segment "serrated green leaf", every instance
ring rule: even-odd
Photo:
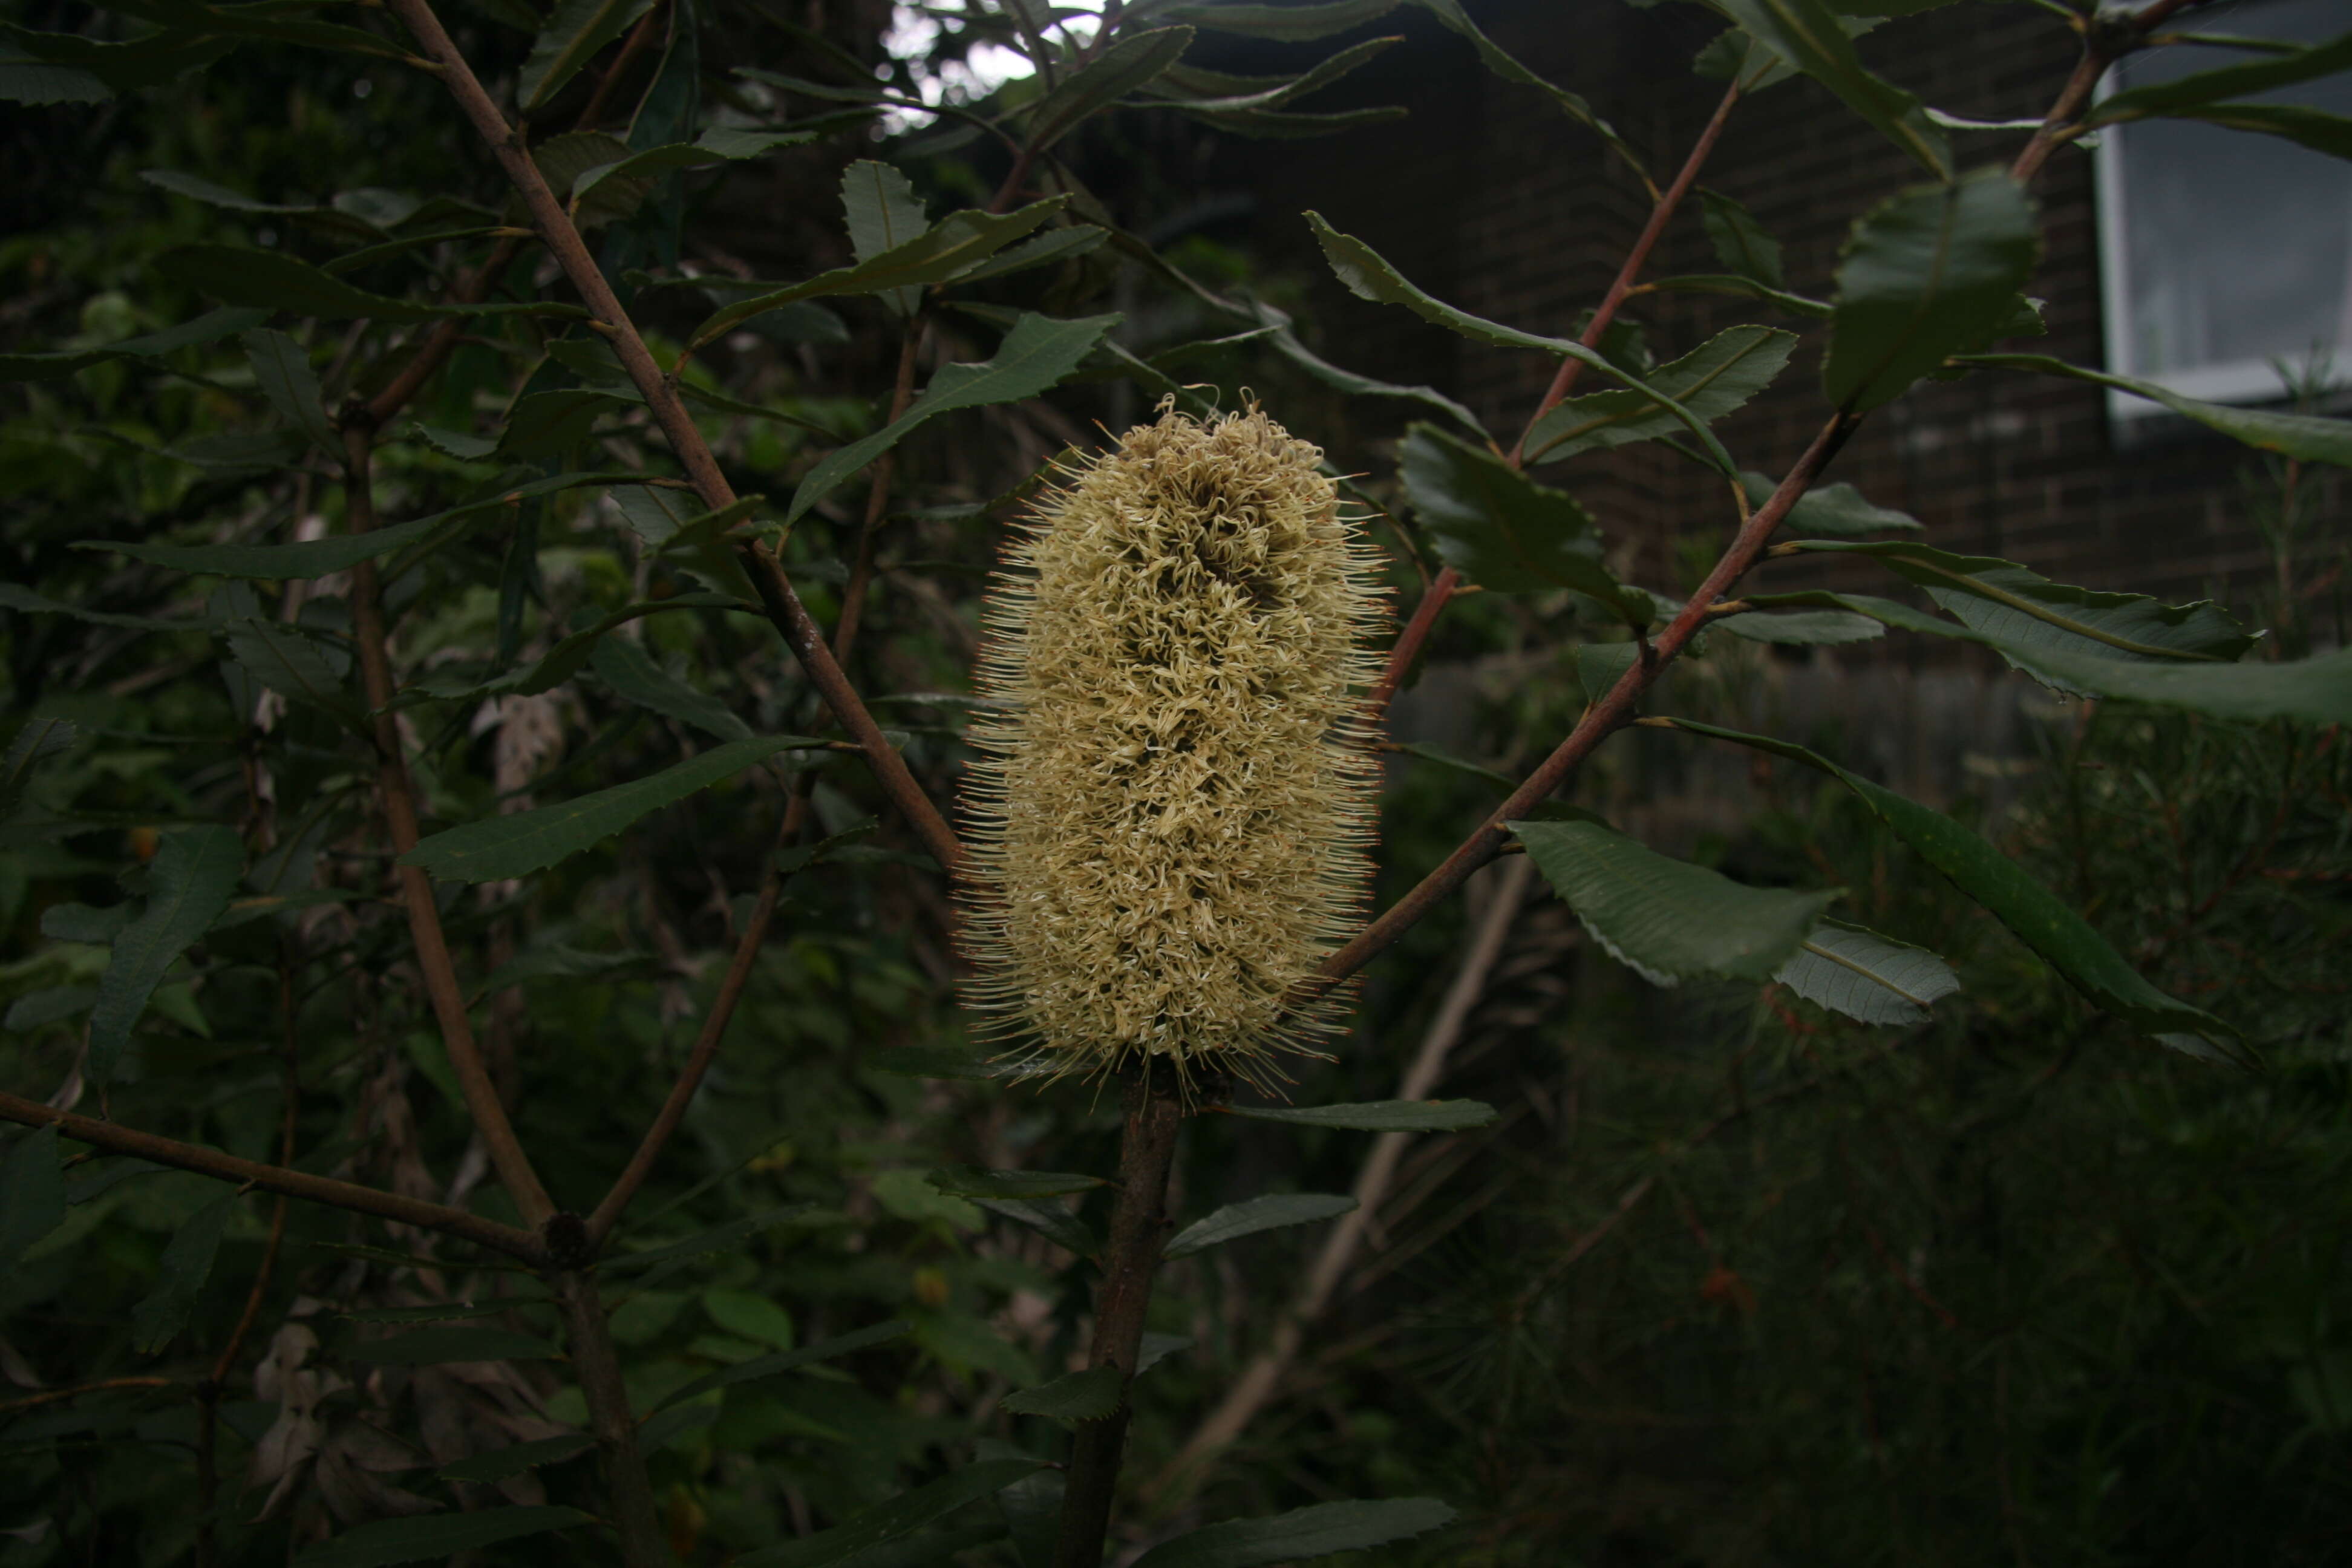
[[[1332,84],[1403,40],[1400,36],[1365,40],[1326,58],[1299,76],[1249,79],[1224,77],[1220,73],[1171,68],[1144,89],[1149,98],[1197,113],[1236,114],[1272,110]]]
[[[769,1378],[908,1336],[912,1328],[908,1322],[896,1319],[790,1351],[751,1360],[695,1380],[670,1393],[652,1407],[656,1412],[696,1400],[717,1390]]]
[[[1841,263],[1832,340],[1823,368],[1824,388],[1832,402],[1849,412],[1864,412],[1894,399],[1953,355],[1982,348],[2003,329],[2037,260],[2040,249],[2033,206],[2025,191],[1999,168],[1988,168],[1953,184],[1904,190],[1857,221]]]
[[[92,1083],[104,1086],[154,991],[172,964],[214,924],[236,889],[244,867],[244,847],[236,832],[223,826],[194,826],[164,832],[150,868],[150,889],[146,910],[114,940],[112,960],[99,982],[100,995],[92,1015],[85,1074]]]
[[[1948,140],[1926,117],[1918,99],[1870,72],[1862,63],[1849,31],[1822,0],[1708,0],[1780,57],[1822,83],[1898,146],[1940,179],[1949,180],[1953,170]]]
[[[1374,1131],[1453,1131],[1490,1125],[1497,1116],[1493,1107],[1475,1100],[1387,1100],[1307,1107],[1226,1107],[1229,1114],[1251,1120],[1310,1126]]]
[[[1155,1546],[1135,1561],[1134,1568],[1260,1568],[1367,1549],[1425,1533],[1451,1522],[1455,1510],[1433,1498],[1326,1503],[1265,1519],[1229,1521],[1202,1527]]]
[[[1102,1244],[1084,1222],[1059,1203],[1050,1199],[1001,1199],[982,1197],[970,1200],[984,1210],[1033,1231],[1076,1256],[1091,1258],[1098,1254]]]
[[[1409,117],[1410,110],[1402,106],[1376,106],[1351,110],[1323,112],[1275,110],[1254,110],[1226,112],[1185,110],[1188,114],[1216,130],[1237,136],[1273,140],[1296,140],[1340,133],[1374,124],[1391,122]]]
[[[1529,349],[1577,360],[1635,393],[1645,394],[1672,413],[1701,444],[1727,476],[1737,469],[1703,419],[1685,410],[1673,395],[1643,382],[1598,352],[1570,341],[1538,336],[1480,318],[1438,300],[1413,285],[1367,244],[1332,228],[1320,214],[1310,210],[1302,215],[1314,232],[1335,275],[1359,299],[1404,307],[1429,321],[1473,340],[1495,346]]]
[[[845,225],[856,261],[864,263],[919,239],[929,226],[927,210],[902,172],[877,160],[857,160],[844,169],[841,189]],[[919,289],[910,287],[886,290],[880,297],[902,316],[912,311],[919,299]]]
[[[741,1568],[811,1568],[848,1559],[856,1553],[900,1539],[1046,1468],[1045,1460],[1024,1458],[983,1461],[863,1510],[848,1523],[801,1539],[740,1554],[733,1560]]]
[[[92,72],[70,67],[18,58],[0,59],[0,100],[41,107],[58,103],[99,103],[112,98],[114,90]]]
[[[2328,41],[2271,58],[2221,68],[2112,93],[2085,113],[2081,123],[2089,128],[2157,115],[2175,115],[2352,69],[2352,32]],[[2230,104],[2231,110],[2268,106]]]
[[[1885,627],[1874,620],[1845,611],[1819,610],[1778,614],[1740,614],[1710,620],[1708,626],[1741,639],[1779,646],[1841,646],[1884,637]]]
[[[751,739],[751,728],[712,694],[695,689],[661,669],[637,643],[626,637],[604,637],[596,642],[590,667],[617,695],[642,707],[688,724],[723,742]]]
[[[1817,892],[1749,888],[1704,868],[1665,857],[1612,829],[1582,822],[1515,822],[1508,825],[1551,886],[1611,954],[1657,985],[1670,986],[1694,977],[1765,982],[1799,947],[1840,890]]]
[[[2245,1051],[2239,1032],[2215,1016],[2164,994],[2121,956],[2084,918],[1970,830],[1944,815],[1842,769],[1804,747],[1776,740],[1676,718],[1673,727],[1759,749],[1821,770],[1852,789],[1879,818],[1960,889],[1999,919],[2091,1001],[2174,1047],[2211,1060],[2244,1060]]]
[[[220,631],[233,658],[257,679],[286,698],[316,706],[352,727],[358,726],[359,710],[345,688],[352,658],[343,648],[277,623],[257,617],[240,617],[224,622]]]
[[[2247,445],[2294,458],[2352,467],[2352,421],[2215,404],[2187,397],[2158,384],[2099,372],[2040,354],[1979,353],[1957,356],[1961,363],[2059,375],[2112,387],[2155,402]]]
[[[1008,1394],[1000,1403],[1000,1408],[1008,1414],[1038,1415],[1064,1421],[1097,1420],[1109,1415],[1118,1408],[1124,1387],[1124,1379],[1118,1365],[1107,1364],[1063,1375],[1044,1384]]]
[[[1244,1237],[1271,1229],[1325,1221],[1353,1211],[1359,1205],[1355,1197],[1337,1194],[1284,1194],[1266,1195],[1226,1205],[1187,1226],[1169,1240],[1162,1253],[1163,1260],[1174,1261]]]
[[[552,16],[539,35],[522,68],[515,94],[526,116],[542,108],[597,52],[614,40],[649,9],[653,0],[561,0]]]
[[[307,437],[319,449],[340,461],[341,441],[323,407],[320,383],[302,348],[284,333],[265,328],[245,332],[241,339],[259,386],[282,420]]]
[[[26,719],[18,728],[0,763],[0,821],[13,814],[22,801],[36,769],[43,760],[69,749],[79,737],[79,728],[66,719],[37,716]]]
[[[222,1193],[177,1226],[162,1256],[155,1285],[132,1310],[131,1348],[142,1354],[158,1354],[185,1327],[198,1294],[211,1273],[224,1229],[241,1194],[233,1188]]]
[[[66,1188],[60,1159],[59,1135],[55,1124],[31,1131],[17,1139],[0,1172],[0,1275],[12,1269],[25,1250],[63,1224],[67,1208]]]
[[[1619,584],[1601,563],[1602,545],[1589,513],[1570,495],[1527,478],[1494,454],[1426,423],[1415,422],[1400,447],[1400,473],[1414,510],[1445,562],[1483,588],[1500,593],[1544,592],[1568,587],[1589,595],[1635,625],[1646,624],[1651,606]]]
[[[1759,325],[1743,325],[1726,330],[1682,358],[1647,372],[1643,379],[1655,393],[1614,390],[1563,400],[1532,426],[1522,449],[1528,462],[1559,461],[1580,453],[1669,436],[1684,428],[1684,421],[1664,400],[1672,399],[1691,416],[1711,423],[1735,411],[1770,384],[1786,363],[1798,341],[1794,333]]]
[[[952,1165],[930,1172],[926,1178],[929,1184],[941,1192],[966,1198],[1034,1199],[1084,1193],[1106,1184],[1102,1178],[1082,1174],[1029,1171],[987,1171],[962,1165]]]
[[[1725,195],[1702,187],[1697,193],[1701,198],[1703,225],[1720,261],[1733,272],[1778,291],[1785,282],[1780,244],[1767,234],[1744,205]]]
[[[155,359],[182,348],[209,343],[242,332],[268,319],[268,310],[224,306],[189,322],[97,348],[52,353],[0,354],[0,382],[49,379],[63,376],[91,365],[126,358]]]
[[[383,1568],[386,1565],[427,1560],[444,1561],[508,1541],[597,1521],[590,1515],[567,1506],[495,1507],[470,1511],[383,1520],[364,1524],[302,1551],[294,1558],[294,1568]]]
[[[1400,0],[1327,0],[1320,4],[1297,5],[1212,3],[1183,6],[1170,13],[1171,16],[1202,29],[1289,42],[1309,42],[1367,25],[1394,10]]]
[[[824,746],[824,741],[797,736],[771,736],[727,743],[655,774],[555,805],[478,821],[431,836],[403,858],[402,864],[419,866],[441,879],[478,882],[528,876],[621,832],[647,814],[675,803],[782,751]]]
[[[443,1479],[492,1485],[541,1466],[559,1464],[595,1447],[595,1438],[584,1434],[572,1434],[516,1444],[443,1466],[437,1472]]]
[[[1098,226],[1082,224],[1045,231],[954,275],[949,281],[958,285],[971,283],[1082,257],[1100,247],[1109,237],[1108,231]]]
[[[784,516],[788,527],[834,489],[893,447],[914,428],[938,415],[984,405],[1018,401],[1039,395],[1072,374],[1122,316],[1112,314],[1063,321],[1023,312],[991,360],[982,363],[956,363],[944,366],[903,416],[883,429],[829,453],[801,482]]]
[[[1766,286],[1751,279],[1736,275],[1696,274],[1661,279],[1645,285],[1650,291],[1713,293],[1727,295],[1769,302],[1786,313],[1807,318],[1827,320],[1834,314],[1831,303]]]
[[[1038,152],[1049,147],[1089,116],[1108,107],[1152,80],[1176,63],[1195,36],[1193,28],[1181,25],[1133,33],[1122,37],[1085,66],[1068,73],[1034,105],[1030,147]]]
[[[1792,532],[1837,538],[1860,537],[1875,531],[1923,531],[1922,525],[1906,513],[1873,505],[1853,485],[1843,483],[1814,488],[1798,500],[1782,525]],[[1751,506],[1761,506],[1778,489],[1778,482],[1765,475],[1749,470],[1741,472],[1739,479]]]
[[[1866,1024],[1907,1026],[1925,1021],[1931,1003],[1959,989],[1959,982],[1948,964],[1934,953],[1857,926],[1824,920],[1773,977],[1813,1003]]]
[[[281,251],[215,245],[190,245],[164,253],[156,265],[174,284],[192,286],[228,305],[331,318],[411,321],[487,315],[528,315],[579,320],[590,314],[581,306],[550,301],[465,304],[417,302],[371,293]]]
[[[689,348],[700,347],[762,312],[793,301],[830,295],[881,292],[895,288],[940,282],[1031,233],[1066,204],[1068,197],[1056,195],[999,216],[971,210],[955,213],[913,241],[855,264],[736,301],[717,310],[696,328],[689,340]]]
[[[100,909],[70,901],[49,906],[41,912],[40,926],[41,933],[55,940],[110,946],[139,912],[135,900]]]
[[[1806,552],[1865,555],[1927,592],[1939,606],[2005,650],[2071,654],[2112,659],[2235,662],[2258,640],[2217,604],[2208,600],[2173,606],[2147,595],[2100,592],[2051,582],[2020,564],[1994,558],[1959,556],[1912,541],[1854,542],[1799,541]]]
[[[345,1360],[370,1364],[417,1365],[456,1363],[560,1359],[559,1348],[538,1336],[498,1328],[447,1328],[424,1330],[352,1343],[342,1352]]]
[[[630,153],[627,157],[610,163],[592,165],[574,176],[571,188],[573,198],[583,200],[606,180],[646,181],[677,171],[753,159],[781,148],[803,144],[814,140],[814,132],[805,131],[767,132],[713,127],[693,142],[670,142]]]
[[[753,1291],[715,1289],[706,1289],[700,1298],[705,1313],[719,1326],[745,1340],[766,1346],[774,1352],[788,1352],[795,1347],[796,1336],[791,1314],[769,1297]]]

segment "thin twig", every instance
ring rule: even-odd
[[[658,365],[556,196],[426,0],[387,0],[388,6],[438,66],[443,81],[523,199],[537,231],[603,329],[606,340],[653,413],[706,510],[717,510],[733,505],[738,498],[673,384]],[[885,791],[910,820],[935,857],[951,870],[961,862],[961,847],[843,674],[817,626],[773,555],[740,540],[736,551],[758,587],[763,605],[842,726],[859,745]]]
[[[1656,198],[1650,216],[1580,340],[1584,348],[1597,350],[1624,300],[1629,297],[1655,245],[1716,146],[1741,89],[1735,76],[1671,185]],[[1523,466],[1525,442],[1538,422],[1570,393],[1584,363],[1580,359],[1566,358],[1507,458],[1514,468]]]
[[[56,1126],[62,1135],[111,1152],[131,1155],[219,1179],[438,1232],[536,1264],[542,1259],[544,1248],[535,1234],[453,1208],[362,1185],[236,1157],[218,1151],[57,1110],[40,1102],[0,1092],[0,1120],[32,1127]]]
[[[174,1380],[159,1376],[129,1376],[100,1381],[56,1389],[0,1402],[0,1415],[12,1415],[20,1411],[69,1399],[87,1394],[130,1388],[156,1388],[171,1386]]]
[[[393,868],[401,889],[418,964],[466,1107],[500,1178],[525,1220],[535,1226],[543,1225],[558,1212],[514,1132],[476,1040],[433,895],[432,878],[422,868],[395,859]],[[394,694],[374,563],[362,561],[352,568],[351,598],[354,634],[367,699],[373,713],[380,800],[395,855],[404,858],[416,847],[420,837],[414,793],[392,700]],[[352,534],[363,534],[374,527],[368,433],[354,427],[344,431],[348,515]]]
[[[1448,565],[1430,583],[1409,620],[1392,646],[1381,675],[1366,701],[1365,722],[1368,729],[1378,729],[1395,694],[1460,582],[1458,570]]]
[[[575,121],[574,131],[595,131],[627,70],[649,42],[657,23],[665,18],[665,8],[657,3],[650,7],[629,33]]]

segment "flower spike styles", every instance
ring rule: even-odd
[[[1255,408],[1198,423],[1163,405],[1157,423],[1130,429],[1114,453],[1086,462],[1027,519],[990,600],[980,684],[1002,707],[971,734],[980,752],[963,803],[973,827],[972,873],[963,891],[966,945],[978,973],[969,994],[998,1039],[1024,1042],[1057,1073],[1103,1074],[1136,1058],[1166,1058],[1185,1085],[1222,1073],[1267,1082],[1274,1051],[1300,1051],[1336,1026],[1343,994],[1293,1015],[1284,996],[1348,935],[1369,879],[1377,769],[1363,727],[1361,691],[1378,672],[1363,645],[1385,615],[1372,555],[1318,468],[1321,454]]]

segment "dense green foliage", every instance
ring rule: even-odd
[[[1720,195],[1695,210],[1760,321],[1656,359],[1603,319],[1578,343],[1468,315],[1310,213],[1339,282],[1445,330],[1575,369],[1515,440],[1442,394],[1365,381],[1291,309],[1304,289],[1210,241],[1141,238],[1183,193],[1175,135],[1339,134],[1385,112],[1293,107],[1391,42],[1342,43],[1394,5],[1139,2],[1099,20],[971,0],[893,58],[874,16],[824,5],[488,0],[443,18],[564,212],[536,210],[463,113],[423,6],[53,3],[6,25],[0,148],[0,626],[9,719],[1,735],[0,1563],[529,1561],[938,1563],[1034,1568],[1101,1554],[1056,1533],[1071,1445],[1134,1413],[1114,1542],[1164,1568],[1330,1557],[1444,1563],[2325,1561],[2351,1523],[2337,1477],[2352,1447],[2352,1283],[2343,1266],[2352,658],[2284,595],[2264,644],[2227,608],[2096,592],[1912,539],[1918,524],[1818,478],[1853,423],[1927,374],[2095,372],[1994,348],[2032,332],[2039,137],[2014,169],[1965,167],[1923,106],[1868,71],[1822,0],[1730,0],[1700,69],[1759,93],[1801,68],[1934,176],[1860,213],[1832,300],[1788,294],[1772,240]],[[1142,1342],[1106,1363],[1093,1256],[1138,1197],[1109,1179],[1139,1143],[1116,1084],[1034,1083],[968,1043],[942,837],[912,807],[954,795],[983,587],[1012,520],[1094,421],[1247,385],[1308,438],[1391,431],[1346,484],[1401,599],[1446,612],[1413,668],[1514,671],[1454,725],[1482,761],[1402,746],[1384,798],[1378,907],[1417,910],[1364,980],[1352,1036],[1278,1108],[1248,1092],[1183,1119]],[[2027,780],[1934,809],[1842,766],[1838,734],[1754,733],[1789,649],[1864,644],[1918,633],[2054,695]],[[1654,441],[1721,476],[1723,549],[1673,584],[1622,582],[1570,462]],[[2342,556],[2297,476],[2352,458],[2347,424],[2153,392],[2263,453],[2247,509],[2284,563]],[[1798,325],[1824,347],[1825,436],[1788,479],[1745,471],[1713,428],[1790,365]],[[1884,569],[1884,592],[1729,596],[1784,521],[1792,548]],[[1643,809],[1727,754],[1755,786],[1748,810],[1695,843]],[[1485,37],[1454,0],[1414,1],[1515,90],[1544,93],[1599,158],[1637,152]],[[1217,37],[1316,45],[1323,63],[1266,79],[1200,64]],[[985,44],[1036,69],[936,110],[942,70]],[[821,689],[784,579],[878,720]],[[1423,881],[1468,832],[1484,872],[1466,903]],[[2229,109],[2228,84],[2108,115]],[[2128,18],[2086,32],[2102,58],[2144,41]],[[679,1121],[614,1186],[674,1091]],[[2336,69],[2335,45],[2272,69]]]

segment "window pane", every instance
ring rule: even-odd
[[[2352,165],[2277,139],[2188,121],[2149,120],[2122,129],[2109,170],[2120,173],[2126,298],[2109,302],[2121,314],[2118,342],[2133,374],[2159,374],[2234,364],[2254,366],[2275,355],[2299,363],[2315,350],[2352,340]],[[2352,6],[2340,0],[2273,0],[2231,9],[2223,18],[2231,33],[2316,42],[2352,26]],[[2178,46],[2127,58],[2109,79],[2118,90],[2263,58],[2240,51]],[[2262,95],[2254,100],[2294,102],[2352,115],[2352,78],[2339,76]]]

